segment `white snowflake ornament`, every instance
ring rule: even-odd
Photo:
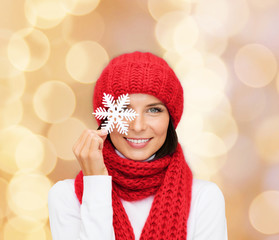
[[[107,109],[101,107],[97,108],[95,112],[93,114],[96,118],[100,120],[108,118],[107,119],[100,127],[105,129],[110,133],[112,132],[114,128],[116,128],[120,134],[124,134],[127,135],[128,133],[128,127],[129,125],[124,119],[131,121],[135,119],[138,115],[135,110],[126,108],[129,103],[130,103],[130,99],[128,94],[123,94],[119,96],[115,102],[114,98],[112,95],[104,93],[103,100],[103,105],[109,109],[105,110]]]

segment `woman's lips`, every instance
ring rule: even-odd
[[[144,147],[150,142],[151,138],[125,138],[125,139],[130,146],[134,148],[142,148]]]

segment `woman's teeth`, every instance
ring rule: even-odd
[[[136,144],[140,143],[144,143],[149,141],[151,139],[139,139],[135,140],[137,139],[131,139],[127,138],[126,137],[127,141],[134,143],[138,143]]]

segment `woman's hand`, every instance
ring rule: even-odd
[[[86,129],[82,134],[78,140],[73,147],[73,151],[81,167],[82,171],[85,176],[90,175],[108,175],[107,169],[104,163],[102,149],[103,149],[103,145],[108,133],[105,129],[98,130],[94,130]]]

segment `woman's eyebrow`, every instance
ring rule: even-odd
[[[160,102],[156,103],[148,104],[147,107],[152,107],[153,106],[160,105],[165,106],[163,103]]]
[[[153,103],[146,105],[146,107],[150,107],[154,106],[161,105],[165,107],[165,105],[163,103],[159,102],[157,103]],[[128,105],[127,106],[127,107],[131,107],[131,104],[130,104]]]

